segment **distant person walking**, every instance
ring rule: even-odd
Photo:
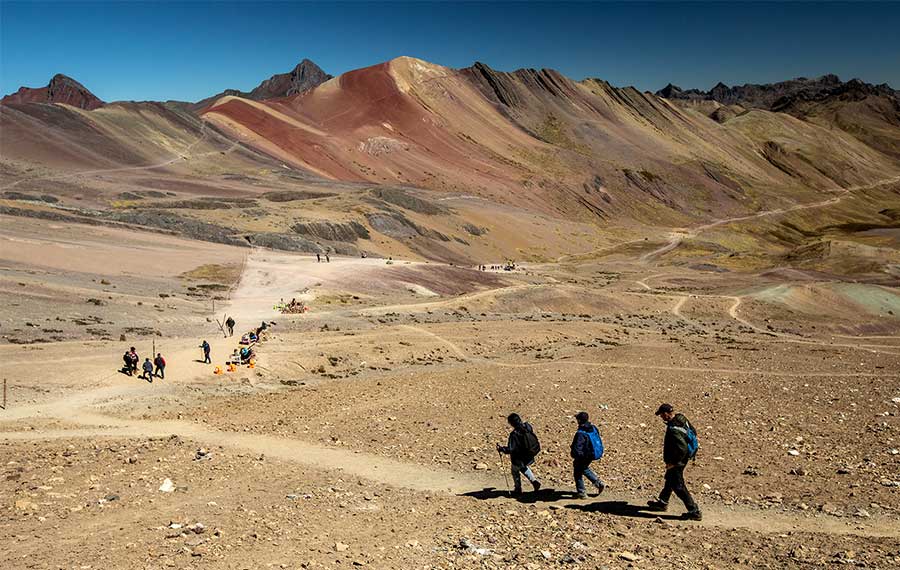
[[[673,492],[684,504],[687,511],[682,517],[689,520],[702,520],[701,511],[688,490],[684,478],[684,470],[689,460],[695,456],[699,446],[696,431],[685,416],[680,413],[675,413],[672,404],[665,403],[660,405],[656,413],[667,425],[663,447],[663,457],[666,467],[664,487],[657,500],[647,501],[651,510],[662,512],[667,510],[670,497]]]
[[[587,412],[582,411],[575,415],[578,426],[571,445],[571,456],[573,460],[573,470],[577,496],[582,499],[587,498],[584,481],[585,476],[597,489],[598,495],[604,491],[606,485],[594,472],[590,467],[592,462],[601,458],[604,452],[604,448],[598,429],[589,420],[589,416]]]
[[[327,252],[325,255],[326,263],[330,263],[330,256]]]
[[[321,261],[321,257],[320,253],[316,253],[317,261],[318,262],[320,263]]]
[[[513,495],[522,495],[521,474],[531,483],[535,492],[541,488],[541,483],[535,476],[530,467],[534,462],[535,457],[540,451],[540,445],[532,427],[529,423],[523,421],[518,414],[513,413],[508,416],[507,420],[512,429],[508,437],[507,446],[497,446],[498,453],[510,455],[511,463],[511,470],[514,486]]]
[[[210,351],[211,353],[211,347],[205,339],[200,346],[203,352],[204,358],[204,364],[211,364]]]
[[[148,380],[151,384],[153,381],[153,377],[154,367],[148,356],[145,360],[142,367],[143,371],[141,378]]]
[[[229,316],[225,323],[228,332],[228,336],[233,336],[233,332],[235,324],[236,324],[235,320],[231,317]]]
[[[155,371],[154,374],[163,380],[165,377],[165,372],[166,362],[161,353],[157,353],[157,354],[154,360]]]

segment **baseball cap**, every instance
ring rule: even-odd
[[[670,413],[674,411],[674,407],[670,404],[666,403],[662,403],[654,414],[658,416],[664,413]]]

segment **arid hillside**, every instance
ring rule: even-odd
[[[6,98],[0,108],[0,206],[5,214],[128,225],[234,245],[253,245],[295,251],[402,256],[456,262],[513,259],[544,261],[601,248],[619,240],[649,235],[663,241],[670,232],[777,210],[790,211],[834,199],[843,202],[840,215],[787,236],[775,231],[752,235],[754,265],[775,264],[774,258],[817,242],[824,225],[872,224],[894,228],[892,213],[900,204],[895,190],[879,186],[900,176],[895,101],[882,89],[859,98],[850,87],[781,100],[782,111],[697,97],[666,98],[594,79],[574,81],[552,70],[497,71],[479,62],[467,69],[453,69],[406,57],[331,78],[307,59],[290,73],[273,76],[251,92],[212,97],[196,104],[115,102],[92,110]],[[736,247],[720,240],[712,253],[725,263]],[[845,199],[850,188],[878,191],[873,199]]]

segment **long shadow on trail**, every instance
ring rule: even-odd
[[[479,490],[460,494],[460,496],[472,497],[481,500],[499,499],[503,498],[516,500],[522,503],[554,502],[562,500],[570,500],[576,497],[575,493],[570,491],[564,491],[553,489],[542,489],[536,492],[525,492],[521,495],[517,497],[512,496],[508,490],[490,487]]]
[[[604,501],[580,504],[569,504],[564,506],[567,508],[587,512],[607,514],[637,518],[672,520],[682,520],[681,516],[659,512],[649,511],[644,507],[619,500]]]

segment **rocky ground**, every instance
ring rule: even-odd
[[[218,365],[237,341],[223,338],[201,301],[145,318],[160,328],[169,364],[166,379],[147,383],[115,372],[124,342],[73,336],[49,343],[0,345],[5,374],[12,382],[10,405],[0,416],[0,555],[15,568],[299,568],[368,566],[378,568],[640,568],[803,567],[839,564],[888,569],[900,562],[899,322],[890,315],[897,292],[879,284],[843,289],[827,283],[784,293],[777,278],[588,260],[485,273],[457,267],[334,258],[332,263],[255,251],[246,261],[236,255],[244,274],[222,310],[237,317],[240,333],[263,318],[278,322],[258,347],[257,366],[218,376],[196,359],[199,338],[209,338]],[[671,401],[697,425],[702,448],[686,476],[706,515],[700,524],[680,521],[680,504],[662,516],[639,509],[660,487],[662,425],[652,412],[661,401]],[[506,435],[505,416],[513,410],[534,424],[544,446],[535,468],[546,489],[515,502],[504,493],[506,465],[494,450]],[[604,495],[580,501],[573,498],[568,448],[578,410],[588,410],[600,427],[609,450],[597,469],[610,486]],[[205,261],[235,262],[228,247],[187,255],[158,278],[166,290],[185,291],[188,278],[226,280]],[[144,308],[159,292],[124,268],[105,278],[83,260],[85,278],[65,284],[83,291],[103,279],[128,290],[127,303]],[[309,303],[310,313],[279,316],[272,304],[295,295]],[[43,310],[35,297],[20,295],[10,320]],[[66,268],[64,255],[46,273],[46,298],[55,299],[53,282]],[[116,332],[132,317],[99,304]],[[879,333],[860,338],[856,325],[874,326]]]

